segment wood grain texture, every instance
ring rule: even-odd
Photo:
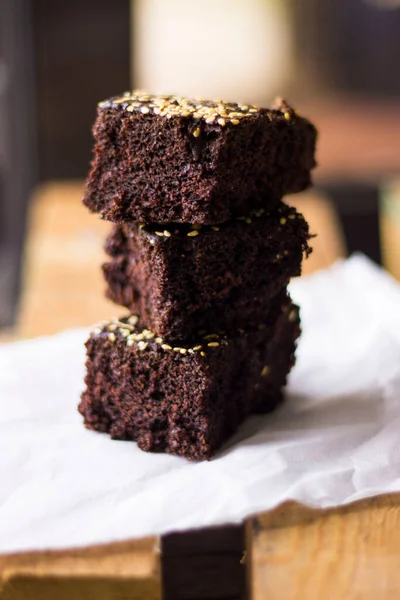
[[[0,600],[9,600],[94,600],[161,600],[160,542],[156,537],[145,539],[65,551],[38,552],[4,555],[0,555]]]
[[[318,510],[311,509],[292,502],[286,503],[275,510],[249,520],[247,532],[248,564],[248,579],[252,600],[339,600],[397,600],[400,596],[400,493],[367,499],[341,508]]]
[[[381,187],[380,200],[380,232],[382,248],[382,257],[385,268],[395,277],[400,280],[400,178],[396,178],[389,181],[385,185]]]

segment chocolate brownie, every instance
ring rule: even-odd
[[[144,326],[171,340],[185,339],[200,330],[212,331],[222,329],[228,332],[263,320],[273,298],[286,287],[291,277],[300,275],[303,255],[309,253],[309,234],[307,222],[296,210],[281,203],[279,207],[270,213],[259,210],[250,217],[235,220],[216,226],[200,226],[195,229],[183,224],[163,226],[156,225],[142,226],[135,224],[116,225],[106,243],[106,251],[112,259],[102,266],[108,284],[107,295],[114,302],[125,306],[133,313],[138,313]]]
[[[162,95],[158,96],[136,92],[128,93],[99,103],[97,118],[93,130],[95,140],[94,157],[83,201],[88,208],[110,221],[119,222],[139,221],[160,223],[173,222],[216,224],[247,213],[253,208],[263,208],[281,199],[284,194],[302,191],[311,184],[310,173],[315,164],[316,129],[309,121],[299,115],[281,99],[270,109],[221,101],[215,102]]]
[[[135,440],[142,450],[180,455],[192,460],[209,459],[212,455],[250,413],[267,412],[275,408],[282,399],[282,388],[294,361],[295,341],[299,334],[298,308],[287,299],[272,324],[243,331],[229,338],[221,334],[212,334],[198,339],[196,345],[173,346],[137,324],[137,317],[110,322],[96,329],[87,341],[86,386],[79,408],[87,428],[109,433],[113,439]]]

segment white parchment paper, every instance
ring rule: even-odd
[[[268,509],[286,499],[295,499],[314,506],[340,505],[366,496],[400,489],[400,286],[363,256],[356,256],[314,275],[291,283],[292,296],[302,306],[303,334],[298,350],[298,362],[290,377],[286,404],[273,415],[249,419],[233,439],[212,461],[194,464],[173,456],[149,454],[140,451],[134,443],[112,441],[105,435],[85,430],[76,408],[83,385],[85,330],[68,331],[51,337],[0,346],[0,552],[80,546],[208,525],[239,521],[250,514]]]

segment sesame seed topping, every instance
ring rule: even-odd
[[[295,219],[296,219],[296,214],[292,213],[288,215],[288,218],[292,220]]]
[[[145,350],[148,346],[148,342],[140,341],[138,343],[138,349],[141,351]]]
[[[195,129],[193,133],[193,136],[196,138],[200,136],[201,131],[199,127]]]
[[[223,118],[219,118],[217,121],[219,125],[224,126],[226,125],[226,120]]]
[[[265,365],[262,369],[261,372],[261,376],[264,377],[268,375],[270,370],[269,366]]]
[[[288,121],[292,120],[291,119],[291,114],[289,112],[285,112],[284,114],[284,118]]]
[[[117,325],[116,323],[112,323],[110,324],[109,324],[107,328],[109,332],[110,331],[115,331],[117,329]]]
[[[198,351],[202,349],[202,347],[203,346],[199,345],[194,347],[193,348],[194,351]]]
[[[143,114],[148,114],[150,111],[151,110],[147,107],[145,106],[140,109]]]
[[[137,315],[133,315],[129,317],[128,320],[129,323],[134,326],[138,324],[139,319]]]
[[[171,237],[171,233],[167,230],[163,230],[165,231],[163,233],[165,237]]]
[[[116,341],[116,337],[115,333],[109,333],[108,338],[109,341],[113,343]]]
[[[231,119],[231,123],[234,125],[238,125],[240,123],[239,119],[235,118],[236,119]]]
[[[286,225],[287,219],[285,217],[281,217],[280,220],[280,224],[284,225],[285,223]]]
[[[212,226],[212,229],[217,232],[221,229],[217,226]]]
[[[180,351],[180,353],[184,355],[186,354],[188,350],[185,348],[181,348]]]
[[[163,232],[155,231],[155,233],[157,236],[164,237],[164,233]]]
[[[175,352],[180,352],[181,348],[179,347],[174,347],[173,350]]]
[[[210,342],[206,345],[209,347],[217,347],[219,346],[219,342]]]
[[[123,337],[128,337],[130,334],[130,329],[124,329],[120,328],[119,331]]]
[[[291,322],[294,322],[296,320],[297,316],[297,311],[298,310],[295,309],[291,310],[288,316],[288,320]]]
[[[156,337],[155,340],[156,343],[161,344],[163,343],[163,339],[159,337]]]
[[[204,357],[206,355],[204,351],[202,351],[201,350],[200,355]]]
[[[96,327],[95,329],[94,327],[93,334],[97,335],[101,333],[103,331],[101,327]]]
[[[245,220],[246,224],[250,224],[252,223],[252,219],[249,217],[248,216]]]
[[[127,342],[127,346],[132,346],[134,344],[134,340],[132,339],[128,339]]]
[[[162,344],[161,347],[164,350],[172,350],[172,347],[170,345],[166,344]]]
[[[198,235],[199,233],[199,231],[197,230],[193,230],[188,233],[187,234],[188,237],[194,237]]]
[[[132,105],[130,105],[125,109],[129,112],[133,112],[135,109],[136,108]]]
[[[215,118],[213,117],[207,117],[205,121],[208,124],[213,124],[215,120]]]

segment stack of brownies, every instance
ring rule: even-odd
[[[298,192],[310,186],[310,173],[315,164],[316,129],[280,99],[271,110],[252,106],[132,92],[100,102],[94,130],[94,158],[84,197],[85,206],[114,224],[105,246],[110,260],[103,267],[109,299],[128,308],[131,316],[103,323],[93,331],[87,343],[87,364],[86,387],[79,409],[88,428],[109,433],[115,439],[136,440],[142,450],[167,452],[195,459],[208,459],[250,413],[269,412],[281,402],[282,390],[294,361],[295,344],[300,332],[298,308],[291,301],[286,289],[290,279],[300,274],[303,256],[310,252],[308,226],[301,214],[281,201],[285,194]]]

